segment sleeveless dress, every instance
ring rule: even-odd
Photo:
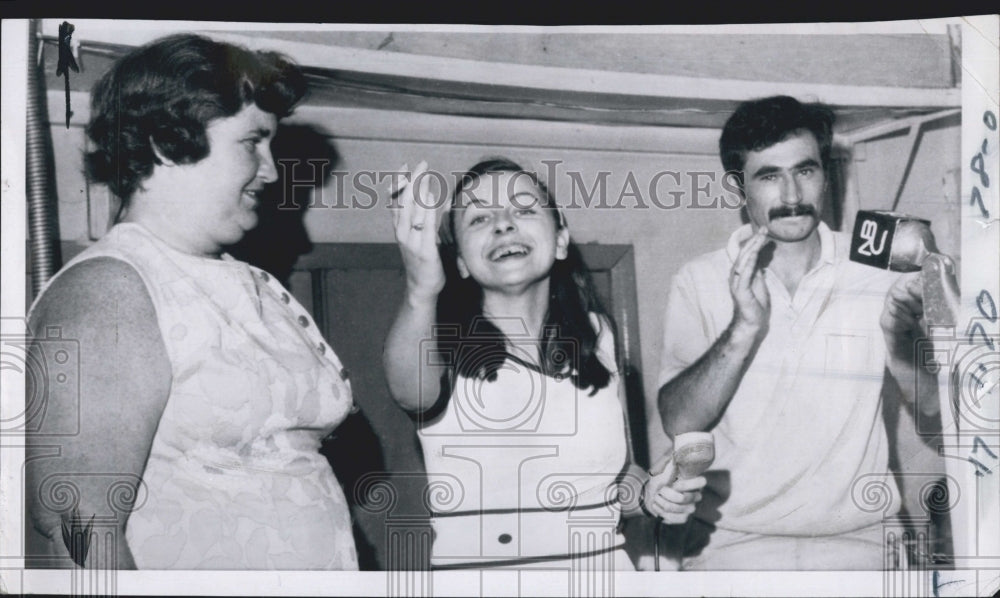
[[[220,260],[187,255],[168,246],[140,225],[123,222],[63,268],[88,259],[109,257],[125,261],[140,274],[153,303],[172,370],[171,389],[155,434],[137,498],[126,527],[126,539],[139,569],[318,570],[354,570],[358,568],[347,501],[326,459],[318,452],[322,440],[345,418],[353,404],[346,372],[304,308],[268,273],[225,255]]]
[[[614,358],[614,340],[610,328],[604,325],[598,339],[598,356],[613,375],[609,385],[595,393],[576,388],[569,377],[545,375],[521,358],[515,343],[493,382],[457,376],[452,394],[442,412],[419,424],[419,435],[429,482],[427,496],[434,536],[431,563],[434,569],[531,568],[578,571],[634,570],[623,548],[625,540],[618,527],[621,512],[616,480],[627,462],[625,423],[619,396],[619,378]]]

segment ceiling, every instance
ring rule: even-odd
[[[653,126],[720,128],[740,100],[778,93],[827,102],[837,111],[839,132],[856,131],[906,117],[933,113],[960,106],[960,60],[955,31],[918,34],[712,34],[656,33],[637,28],[626,32],[526,31],[418,31],[383,27],[378,30],[217,30],[208,34],[254,47],[282,50],[306,69],[311,85],[309,104],[331,106],[484,117]],[[116,58],[136,44],[185,28],[164,29],[141,35],[122,35],[122,23],[78,26],[75,35],[83,72],[70,74],[71,89],[85,92]],[[49,89],[60,89],[65,82],[55,76],[57,49],[51,26],[45,27],[44,65]]]

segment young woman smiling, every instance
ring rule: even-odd
[[[436,568],[534,567],[632,570],[619,529],[620,514],[649,513],[679,524],[691,514],[705,478],[672,482],[673,467],[653,478],[630,462],[612,322],[598,300],[586,268],[550,192],[534,174],[503,158],[476,163],[459,181],[440,227],[422,163],[399,195],[401,207],[393,213],[396,237],[406,266],[407,292],[385,344],[385,366],[393,398],[419,420],[419,434],[430,485],[430,515],[435,534],[431,563]]]

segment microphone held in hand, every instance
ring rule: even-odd
[[[937,252],[929,221],[894,212],[862,210],[858,212],[851,241],[850,256],[851,261],[899,272],[911,272],[920,270],[927,256]]]
[[[660,475],[671,461],[675,462],[675,472],[670,482],[671,485],[678,479],[689,479],[702,475],[714,463],[715,449],[714,437],[711,432],[687,432],[676,436],[674,440],[674,448],[671,456],[663,461],[659,466],[650,471],[651,476]],[[654,529],[653,554],[655,571],[660,571],[660,538],[661,526],[658,522]]]
[[[714,437],[711,432],[688,432],[675,436],[672,458],[676,465],[673,483],[677,479],[688,479],[696,477],[705,472],[714,461],[715,455]],[[651,471],[651,475],[658,475],[665,470],[671,459],[665,459],[659,467]]]
[[[931,326],[954,326],[957,319],[959,296],[955,265],[952,259],[938,251],[930,226],[930,221],[909,216],[898,212],[861,210],[857,214],[850,249],[850,260],[867,265],[898,272],[908,272],[921,271],[921,279],[925,321]]]
[[[689,479],[697,477],[704,473],[714,461],[715,453],[714,436],[709,432],[690,432],[678,436],[674,448],[674,455],[678,479]]]

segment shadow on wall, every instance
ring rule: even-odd
[[[304,217],[311,200],[311,191],[323,189],[326,176],[338,162],[339,156],[329,137],[309,126],[297,125],[280,125],[272,144],[272,150],[279,176],[277,183],[267,187],[260,197],[258,226],[247,233],[241,241],[228,249],[233,256],[268,271],[286,286],[293,268],[299,256],[310,252],[313,247],[304,226]],[[325,168],[312,168],[320,159],[326,164]]]
[[[328,136],[308,125],[281,125],[272,143],[272,151],[280,179],[262,193],[258,210],[260,223],[237,244],[228,249],[231,255],[265,270],[287,287],[294,267],[299,257],[312,251],[313,245],[304,226],[304,218],[312,199],[312,192],[323,189],[327,177],[339,161],[339,154]],[[343,488],[352,510],[355,539],[361,570],[379,569],[374,549],[358,526],[353,490],[359,479],[369,472],[386,470],[379,441],[370,423],[361,411],[348,416],[322,446],[321,452],[329,462]]]
[[[828,187],[827,198],[823,211],[822,218],[832,230],[841,231],[845,218],[844,210],[850,208],[847,204],[846,196],[850,164],[853,159],[853,153],[851,148],[835,142],[831,150],[829,170],[826,174]]]

